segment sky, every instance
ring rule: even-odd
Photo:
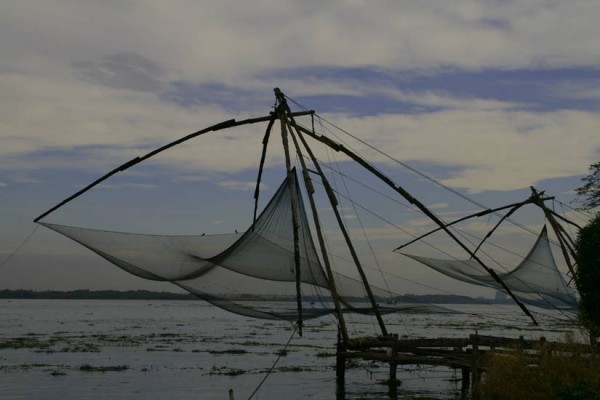
[[[273,87],[279,87],[291,99],[391,156],[462,194],[492,207],[524,199],[532,185],[569,205],[589,166],[600,158],[600,90],[600,3],[596,1],[369,1],[101,1],[42,1],[0,2],[0,289],[68,290],[73,289],[135,289],[172,290],[172,285],[147,282],[127,275],[80,246],[32,222],[35,217],[113,168],[164,144],[221,121],[267,115],[274,105]],[[45,221],[113,230],[192,234],[244,230],[248,224],[264,126],[254,126],[204,138],[163,154],[108,181],[49,216]],[[361,154],[390,174],[446,219],[474,209],[472,204],[459,206],[448,193],[363,145]],[[402,256],[388,251],[381,266],[394,275],[400,292],[427,292],[427,287],[413,285],[414,280],[438,288],[445,282],[429,271],[403,265]],[[284,159],[281,153],[270,151],[264,193],[274,193]],[[426,220],[381,206],[378,210],[404,226],[426,230]],[[391,249],[402,243],[386,227],[371,223],[366,229]],[[481,233],[491,222],[470,225]],[[537,230],[544,221],[530,219],[526,221]]]

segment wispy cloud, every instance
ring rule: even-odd
[[[130,182],[128,183],[113,184],[103,183],[99,185],[98,184],[98,188],[111,190],[114,189],[131,188],[135,189],[150,190],[158,189],[160,186],[155,184],[137,183]]]
[[[174,182],[205,182],[211,179],[209,176],[203,175],[180,175],[173,177],[171,180]]]
[[[428,205],[428,209],[429,208],[433,210],[440,210],[447,209],[449,205],[448,203],[444,202],[439,202],[437,203],[436,203]]]
[[[217,184],[220,186],[227,189],[239,191],[243,191],[254,190],[256,186],[256,182],[252,181],[240,181],[224,180],[226,181],[221,181]]]
[[[76,61],[71,64],[75,70],[77,75],[83,79],[92,83],[112,88],[133,90],[147,92],[160,92],[165,86],[164,78],[165,74],[164,70],[157,64],[149,59],[132,52],[127,52],[103,56],[100,60]]]

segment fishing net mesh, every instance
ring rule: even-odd
[[[292,173],[293,179],[286,179],[251,227],[244,233],[212,235],[188,235],[184,236],[136,234],[83,228],[46,223],[41,224],[76,241],[125,271],[145,279],[170,282],[217,306],[232,312],[257,318],[295,320],[300,317],[295,300],[297,292],[292,198],[297,205],[297,213],[300,285],[303,298],[303,318],[317,317],[334,311],[331,296],[329,279],[325,273],[315,247],[302,198],[297,193],[298,188],[296,175]],[[363,282],[335,272],[333,278],[343,306],[354,311],[372,311],[367,305]],[[425,304],[403,304],[384,308],[383,312],[430,310],[439,309]],[[392,293],[373,287],[373,292],[378,299],[388,299]]]
[[[499,277],[519,300],[525,303],[545,308],[560,308],[573,309],[577,308],[577,301],[574,290],[568,286],[556,265],[549,242],[545,226],[533,247],[516,268],[507,273],[497,273]],[[483,266],[473,259],[464,260],[446,259],[438,259],[404,254],[454,279],[481,286],[489,287],[501,291],[505,291],[503,287],[485,270]]]

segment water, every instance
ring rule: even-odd
[[[289,323],[258,320],[231,314],[199,301],[25,300],[0,300],[0,397],[7,400],[28,399],[48,400],[69,399],[228,399],[228,390],[233,389],[236,400],[248,399],[280,355],[279,361],[255,397],[259,399],[330,399],[336,396],[335,363],[336,323],[330,316],[306,322],[303,337],[293,336],[286,352],[282,352],[293,331]],[[533,325],[513,306],[477,306],[452,306],[463,314],[414,314],[385,316],[389,331],[405,337],[466,337],[477,330],[481,334],[533,339],[544,336],[550,339],[562,338],[573,326],[553,318],[542,318],[543,331]],[[361,362],[346,371],[345,399],[435,398],[451,400],[460,396],[460,375],[447,367],[424,367],[398,368],[398,378],[403,382],[395,394],[390,394],[388,386],[380,382],[387,378],[388,369],[386,365]],[[353,317],[352,334],[376,334],[376,325],[371,317]]]

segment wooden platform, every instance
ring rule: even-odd
[[[373,337],[366,337],[351,339],[345,343],[338,338],[336,366],[336,371],[338,383],[343,385],[345,378],[346,360],[357,359],[387,363],[390,367],[389,380],[390,385],[399,385],[396,375],[398,365],[420,365],[443,366],[453,369],[460,369],[462,376],[461,390],[464,398],[468,398],[472,383],[478,382],[482,372],[487,371],[486,355],[489,351],[504,352],[518,348],[530,350],[533,364],[539,357],[538,350],[552,348],[553,343],[546,341],[543,337],[538,340],[525,340],[522,336],[516,339],[501,337],[480,335],[476,333],[466,338],[401,339],[396,335]],[[581,349],[589,349],[589,346],[581,344]]]

